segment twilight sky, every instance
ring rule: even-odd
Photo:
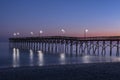
[[[43,35],[61,35],[60,29],[62,28],[66,30],[66,34],[64,35],[75,36],[83,36],[84,32],[84,29],[88,28],[87,29],[89,30],[87,34],[87,36],[106,36],[115,35],[120,36],[120,0],[0,0],[0,41],[6,39],[11,36],[15,32],[20,32],[20,36],[29,36],[31,31],[33,31],[37,36],[40,30],[43,30]]]

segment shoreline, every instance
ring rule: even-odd
[[[113,62],[115,61],[111,62],[107,61],[109,62],[98,62],[84,63],[72,63],[58,64],[50,64],[46,65],[48,64],[42,65],[31,65],[33,66],[29,65],[25,65],[13,67],[14,66],[0,66],[0,70],[5,69],[11,69],[15,68],[13,69],[18,68],[31,68],[34,67],[32,68],[36,67],[40,67],[38,68],[43,67],[57,66],[66,66],[75,65],[79,65],[92,64],[104,64],[109,63],[107,64],[118,63],[119,65],[120,62],[115,62],[117,61]]]
[[[35,66],[31,67],[33,66],[28,67],[28,66],[23,67],[11,68],[13,67],[9,68],[6,68],[0,69],[0,80],[81,80],[79,79],[86,80],[120,80],[120,63],[118,62],[114,62],[112,63],[92,63],[76,64],[59,65],[45,66]]]

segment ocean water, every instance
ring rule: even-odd
[[[38,50],[39,51],[35,51],[31,49],[27,49],[11,48],[9,47],[9,43],[7,42],[3,42],[5,43],[0,43],[0,68],[9,67],[15,67],[30,66],[38,66],[53,65],[57,65],[72,64],[90,63],[94,63],[109,62],[120,62],[120,57],[118,56],[113,55],[116,54],[115,53],[113,49],[113,54],[112,56],[109,56],[109,51],[105,51],[107,52],[106,55],[102,56],[100,55],[94,56],[96,55],[90,55],[76,56],[72,56],[68,55],[65,53],[58,53],[60,52],[56,53],[45,52]]]

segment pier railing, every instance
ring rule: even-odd
[[[120,36],[107,36],[93,37],[76,37],[62,36],[42,36],[40,37],[13,37],[8,39],[11,40],[23,40],[24,38],[24,40],[37,39],[59,39],[72,40],[87,40],[89,41],[94,40],[92,41],[97,40],[102,40],[100,41],[105,40],[114,40],[112,41],[116,40],[120,40]]]

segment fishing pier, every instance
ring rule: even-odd
[[[120,36],[108,36],[92,37],[76,37],[60,36],[42,36],[40,37],[17,37],[9,38],[9,46],[12,48],[16,48],[27,49],[40,50],[44,52],[48,52],[57,53],[61,52],[72,55],[77,55],[75,56],[87,54],[88,55],[101,55],[99,54],[103,55],[106,55],[106,52],[109,53],[110,56],[112,56],[113,50],[114,49],[116,53],[115,52],[116,56],[119,56],[120,52],[119,53],[120,49]]]

